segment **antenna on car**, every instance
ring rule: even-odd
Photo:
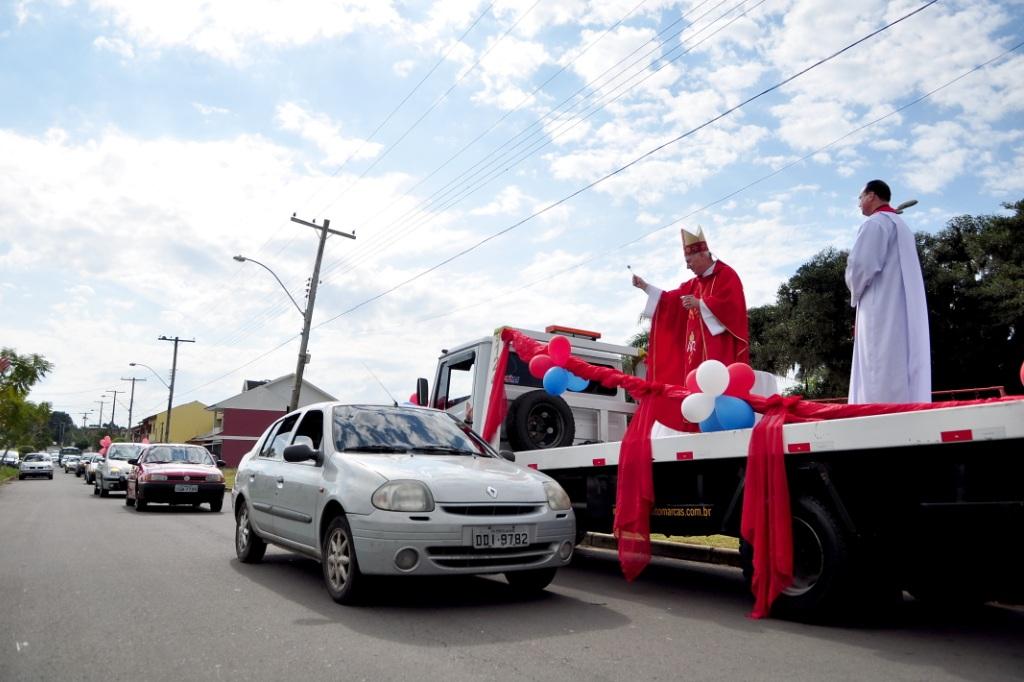
[[[373,371],[369,367],[365,362],[361,362],[367,371],[380,386],[389,397],[393,403],[394,407],[398,407],[398,402],[386,387],[379,379]]]

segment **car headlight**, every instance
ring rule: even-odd
[[[205,480],[209,482],[223,482],[223,476],[218,473],[212,473],[207,475]]]
[[[112,466],[109,470],[109,474],[113,475],[116,474],[120,474],[122,470],[121,468]]]
[[[168,480],[167,475],[155,473],[156,474],[146,474],[141,477],[141,481],[164,481]]]
[[[557,483],[553,481],[545,481],[543,484],[545,491],[548,505],[552,510],[559,511],[565,511],[571,509],[571,501],[569,497],[562,487]]]
[[[428,487],[420,481],[406,480],[396,480],[387,482],[378,488],[372,495],[371,502],[376,508],[389,511],[412,512],[429,512],[434,510],[434,501]]]

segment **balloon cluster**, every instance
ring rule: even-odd
[[[571,344],[567,337],[555,334],[547,344],[547,354],[539,353],[532,358],[529,363],[529,371],[534,377],[542,379],[544,390],[552,396],[559,396],[567,390],[576,391],[584,391],[589,384],[589,380],[576,376],[563,367],[571,355]]]
[[[106,455],[107,450],[112,442],[112,440],[108,434],[104,438],[99,441],[101,448],[99,451],[99,455]]]
[[[754,425],[754,411],[745,399],[754,385],[755,377],[753,370],[745,363],[734,363],[728,366],[717,360],[706,360],[687,376],[686,387],[690,394],[682,402],[681,410],[685,419],[699,425],[701,432],[705,432],[749,428]]]

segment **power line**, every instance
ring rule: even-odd
[[[750,103],[780,88],[821,65],[826,63],[901,22],[915,15],[939,0],[930,0],[929,2],[853,42],[828,56],[817,61],[805,68],[733,106],[701,124],[651,149],[622,166],[606,174],[566,196],[551,203],[505,228],[486,237],[432,266],[318,324],[312,328],[317,329],[386,296],[511,231],[632,167],[641,161],[713,124]]]

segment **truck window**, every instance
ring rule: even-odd
[[[447,410],[463,403],[469,403],[473,390],[474,379],[475,353],[467,351],[444,361],[441,366],[438,379],[436,398],[434,408]]]

